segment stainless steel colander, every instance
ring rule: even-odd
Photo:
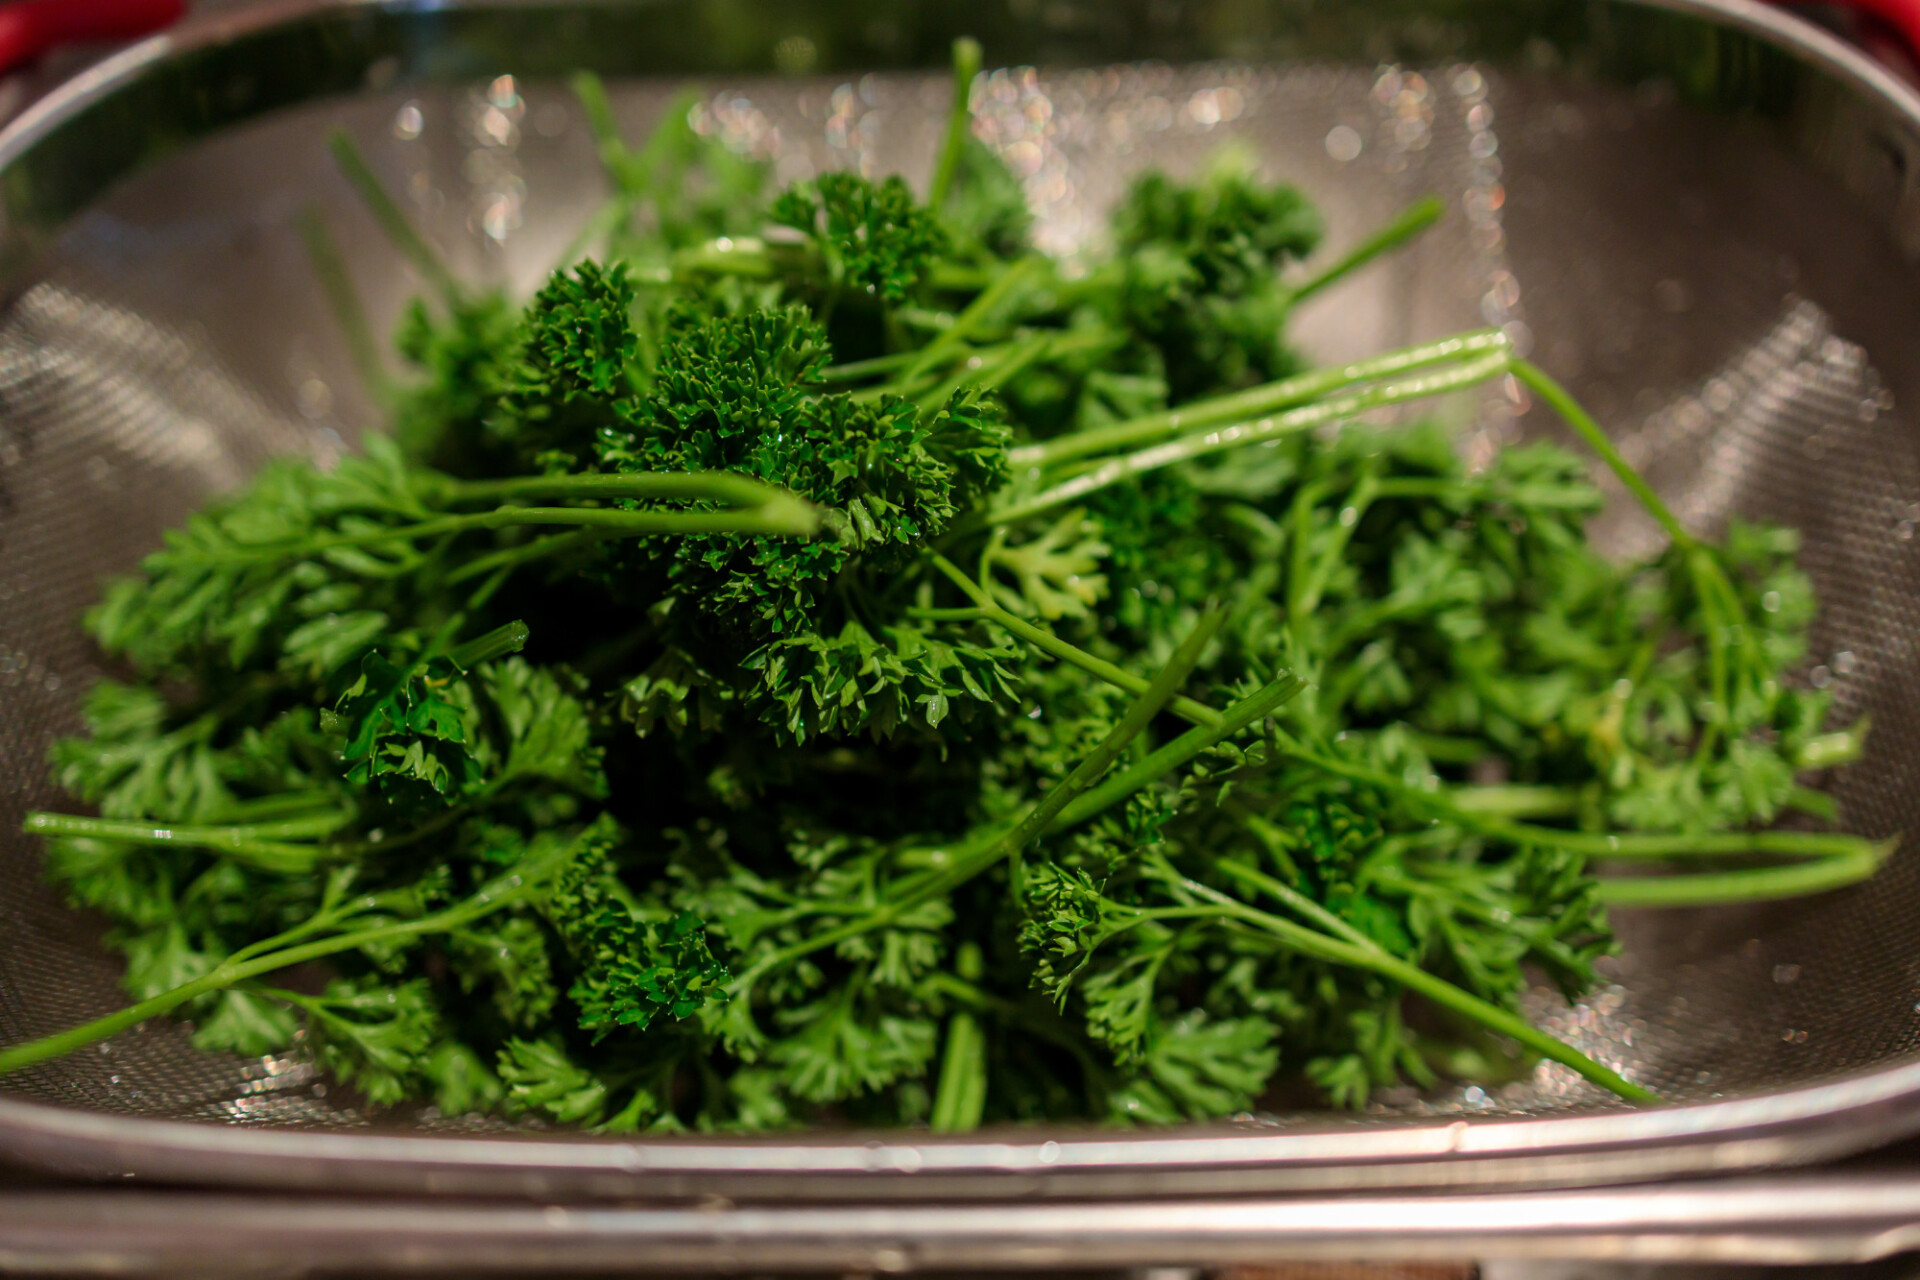
[[[643,4],[286,1],[222,11],[101,65],[0,135],[0,1044],[45,1034],[121,1004],[98,922],[67,910],[41,881],[37,843],[16,833],[22,811],[61,803],[43,761],[100,666],[76,624],[104,574],[130,567],[168,525],[278,451],[337,454],[375,423],[294,230],[303,208],[324,213],[383,323],[416,286],[325,158],[324,132],[341,124],[460,271],[527,290],[544,275],[591,211],[602,184],[564,73],[599,69],[635,134],[690,80],[702,86],[694,123],[796,178],[833,166],[924,175],[949,89],[939,67],[953,35],[977,34],[1000,66],[980,87],[980,130],[1024,179],[1048,249],[1085,246],[1129,174],[1149,164],[1189,172],[1219,145],[1239,145],[1323,203],[1339,250],[1421,193],[1445,196],[1449,217],[1414,249],[1316,300],[1296,324],[1307,349],[1330,360],[1487,323],[1502,325],[1590,404],[1687,520],[1708,529],[1737,513],[1798,525],[1826,606],[1804,680],[1836,688],[1844,712],[1873,716],[1874,750],[1838,786],[1853,828],[1920,834],[1920,476],[1909,407],[1920,403],[1920,97],[1815,30],[1744,0],[934,0],[912,5],[670,0]],[[195,1054],[180,1026],[159,1024],[0,1084],[0,1154],[80,1173],[337,1188],[751,1198],[1085,1196],[1591,1181],[1816,1159],[1920,1128],[1920,856],[1901,855],[1869,886],[1807,902],[1618,918],[1625,951],[1593,998],[1571,1009],[1540,992],[1532,1011],[1559,1032],[1684,1105],[1629,1113],[1552,1067],[1510,1089],[1394,1098],[1361,1119],[1282,1117],[1146,1137],[1021,1131],[956,1142],[827,1134],[780,1142],[597,1141],[424,1115],[382,1116],[337,1093],[297,1056],[247,1061]],[[1478,449],[1548,427],[1502,387],[1478,405]],[[1594,535],[1626,553],[1656,535],[1622,503]]]

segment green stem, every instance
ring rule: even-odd
[[[1279,749],[1286,757],[1324,772],[1402,796],[1414,805],[1479,835],[1520,845],[1557,848],[1594,858],[1663,859],[1769,855],[1818,860],[1863,857],[1870,848],[1883,858],[1891,843],[1874,844],[1862,837],[1838,833],[1798,832],[1640,833],[1614,834],[1563,830],[1515,822],[1477,812],[1456,803],[1448,792],[1427,792],[1379,771],[1308,750],[1284,738]]]
[[[1109,770],[1120,755],[1161,711],[1167,708],[1225,622],[1227,612],[1216,606],[1205,611],[1164,667],[1139,694],[1115,726],[1089,754],[1033,808],[1024,820],[996,848],[985,865],[1017,856],[1025,847],[1049,829],[1071,801],[1091,788]]]
[[[1695,548],[1696,541],[1645,480],[1620,453],[1597,422],[1567,390],[1532,363],[1516,357],[1511,362],[1511,371],[1518,380],[1537,394],[1570,427],[1579,435],[1667,532],[1676,547]]]
[[[948,1018],[947,1040],[940,1070],[938,1088],[930,1118],[930,1128],[937,1133],[969,1132],[979,1127],[984,1110],[987,1086],[983,1036],[978,1021],[971,1012],[957,1011]]]
[[[1599,878],[1599,898],[1610,906],[1639,907],[1688,907],[1790,899],[1847,887],[1874,877],[1895,845],[1894,840],[1868,846],[1851,854],[1776,867],[1664,877]]]
[[[53,837],[88,838],[159,847],[197,848],[218,852],[261,870],[286,876],[310,872],[325,853],[318,845],[290,842],[301,837],[318,838],[339,830],[353,815],[336,813],[314,818],[241,826],[162,825],[33,811],[26,816],[22,829],[27,833]]]
[[[1580,794],[1571,788],[1517,785],[1485,785],[1455,787],[1450,793],[1451,802],[1460,811],[1480,816],[1510,818],[1568,817],[1580,812]]]
[[[1482,831],[1517,843],[1554,847],[1596,858],[1645,859],[1705,858],[1769,855],[1818,860],[1839,857],[1855,857],[1882,846],[1858,836],[1834,833],[1764,831],[1760,832],[1612,834],[1567,831],[1502,821],[1476,822]]]
[[[790,253],[779,262],[767,244],[757,237],[741,236],[720,239],[676,251],[668,268],[636,268],[632,274],[636,282],[661,287],[671,286],[687,274],[723,275],[746,279],[765,280],[776,278],[782,270],[803,265],[805,260]],[[987,287],[997,274],[963,264],[942,262],[934,264],[927,275],[927,286],[938,293],[972,293]],[[899,308],[894,314],[896,318],[940,329],[952,322],[951,313],[924,308]]]
[[[449,654],[455,665],[465,670],[523,650],[531,631],[523,620],[514,620],[490,631],[456,648]]]
[[[943,210],[961,159],[971,123],[970,101],[971,87],[983,65],[983,49],[977,40],[963,37],[955,40],[952,47],[953,93],[942,146],[929,188],[928,206],[937,213]]]
[[[729,472],[645,472],[621,474],[532,475],[490,480],[440,480],[433,489],[448,502],[491,501],[538,496],[590,500],[639,500],[714,501],[741,509],[784,509],[799,500],[788,490]]]
[[[1376,944],[1362,932],[1303,893],[1249,866],[1222,859],[1215,865],[1221,873],[1266,894],[1324,930],[1352,944],[1369,948],[1378,948]]]
[[[312,789],[306,791],[271,794],[235,802],[222,810],[226,825],[239,825],[257,829],[262,826],[293,818],[317,819],[341,812],[337,796],[325,789]]]
[[[1205,427],[1239,422],[1318,400],[1351,386],[1393,377],[1427,367],[1491,355],[1507,358],[1512,345],[1500,330],[1481,330],[1406,348],[1363,361],[1316,370],[1248,390],[1196,402],[1126,422],[1082,431],[1011,451],[1010,460],[1015,469],[1052,465],[1066,460],[1142,446],[1186,434]]]
[[[1303,575],[1289,584],[1288,618],[1300,621],[1316,611],[1335,571],[1346,561],[1347,550],[1369,508],[1378,496],[1381,486],[1380,478],[1370,469],[1354,486],[1341,510],[1320,554]],[[1313,548],[1308,525],[1303,521],[1295,533],[1296,563],[1305,562]]]
[[[1005,300],[1021,286],[1044,261],[1038,255],[1031,255],[1013,263],[956,315],[952,324],[939,333],[921,349],[917,358],[897,380],[901,387],[907,387],[943,360],[958,353],[968,337],[987,323]]]
[[[341,171],[395,248],[410,262],[448,303],[458,300],[461,291],[452,273],[420,235],[370,168],[350,137],[342,130],[335,129],[329,136],[329,146]]]
[[[555,270],[564,270],[576,264],[615,232],[633,216],[635,206],[627,195],[615,194],[600,206],[580,228],[566,245],[555,261]]]
[[[1378,496],[1384,498],[1441,498],[1481,503],[1504,502],[1533,509],[1587,511],[1594,507],[1593,499],[1577,489],[1545,486],[1508,486],[1489,483],[1484,480],[1463,481],[1449,478],[1396,477],[1380,481]]]
[[[624,191],[626,186],[631,155],[614,115],[611,103],[600,77],[589,71],[579,71],[570,79],[570,88],[581,105],[584,118],[595,144],[597,155],[610,180]]]
[[[1291,291],[1292,302],[1296,305],[1322,291],[1384,255],[1404,245],[1434,225],[1445,214],[1446,206],[1438,197],[1429,196],[1406,209],[1394,219],[1335,263]]]
[[[930,393],[920,394],[924,412],[937,411],[953,390],[963,385],[999,386],[1038,358],[1060,359],[1123,346],[1126,336],[1103,326],[1071,330],[1043,328],[1017,330],[1011,339],[974,348],[966,365]],[[852,393],[856,400],[873,401],[896,390],[893,383],[864,387]],[[848,365],[840,368],[854,369],[862,366]],[[834,370],[829,369],[824,376],[832,377]],[[918,351],[904,354],[917,357]],[[878,365],[878,361],[862,363]]]
[[[506,907],[534,892],[541,880],[530,868],[495,881],[455,907],[420,919],[373,927],[309,943],[285,947],[244,960],[225,962],[204,976],[99,1019],[62,1032],[0,1050],[0,1076],[4,1076],[108,1038],[149,1019],[168,1013],[197,998],[278,970],[372,944],[449,930]]]
[[[1182,766],[1196,756],[1272,714],[1306,687],[1302,681],[1288,672],[1251,695],[1229,706],[1215,725],[1197,725],[1078,798],[1060,813],[1051,830],[1064,830],[1079,825]]]
[[[1064,661],[1135,695],[1146,693],[1149,682],[1114,664],[1087,653],[1046,630],[1022,619],[999,606],[979,584],[937,552],[928,551],[934,566],[973,600],[983,617],[1059,660]],[[1168,704],[1168,710],[1195,724],[1216,728],[1223,720],[1219,712],[1184,696],[1175,698]]]
[[[922,399],[921,418],[928,421],[949,403],[953,395],[963,387],[970,386],[983,390],[996,390],[1043,357],[1057,351],[1058,339],[1051,333],[1037,333],[1022,341],[1007,345],[997,359],[985,360],[976,368],[970,361],[946,381],[933,387]]]
[[[581,508],[505,507],[489,512],[454,515],[349,534],[324,535],[286,544],[256,544],[228,557],[208,556],[210,563],[225,560],[252,562],[271,554],[300,559],[334,549],[448,536],[473,531],[528,526],[573,526],[604,531],[611,536],[734,534],[805,537],[820,527],[817,510],[791,497],[784,503],[753,510],[712,512],[660,512]]]
[[[664,282],[672,283],[675,278],[690,273],[729,276],[748,279],[773,279],[778,273],[778,268],[764,242],[755,237],[732,237],[682,249],[674,254],[671,270]]]
[[[549,535],[515,546],[511,546],[477,557],[449,570],[445,580],[449,585],[490,574],[501,569],[509,569],[578,547],[582,547],[621,536],[618,531],[588,529],[569,533]]]
[[[1230,449],[1238,449],[1311,430],[1379,408],[1426,398],[1474,386],[1507,372],[1510,359],[1504,350],[1457,363],[1452,368],[1400,381],[1383,383],[1358,393],[1251,420],[1213,426],[1137,452],[1112,459],[1031,498],[994,509],[954,525],[953,537],[983,528],[1007,524],[1083,499],[1091,494],[1144,473]]]
[[[1216,905],[1220,911],[1277,937],[1304,953],[1332,962],[1370,971],[1513,1040],[1631,1102],[1653,1104],[1663,1101],[1659,1095],[1633,1082],[1507,1010],[1479,998],[1372,943],[1362,945],[1330,936],[1253,908],[1213,888],[1182,877],[1182,887]]]
[[[957,1010],[949,1017],[946,1043],[929,1127],[935,1132],[968,1132],[980,1127],[987,1095],[986,1048],[981,1026],[971,1010]],[[955,958],[959,978],[970,985],[979,982],[985,964],[978,945],[970,942],[960,948]]]
[[[318,210],[307,206],[297,216],[296,225],[310,263],[336,322],[346,341],[350,358],[368,392],[381,402],[392,400],[394,389],[361,298],[355,288],[343,255]]]
[[[821,379],[828,383],[857,382],[872,377],[890,374],[913,363],[921,353],[917,351],[905,351],[827,367],[820,373]]]

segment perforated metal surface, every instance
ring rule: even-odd
[[[1150,164],[1190,173],[1216,146],[1241,145],[1324,204],[1336,251],[1424,192],[1448,198],[1449,218],[1413,250],[1313,302],[1295,332],[1312,354],[1332,360],[1484,323],[1505,324],[1588,401],[1691,524],[1710,529],[1733,513],[1796,524],[1826,606],[1806,679],[1835,684],[1844,713],[1874,717],[1874,751],[1836,786],[1854,829],[1920,832],[1920,475],[1905,407],[1920,401],[1920,277],[1881,227],[1770,130],[1707,113],[1660,87],[1576,87],[1546,72],[1444,61],[1429,65],[1139,65],[1075,71],[997,73],[983,86],[982,131],[1026,179],[1047,247],[1066,253],[1087,242],[1129,174]],[[591,210],[599,182],[575,104],[557,85],[479,81],[462,89],[373,93],[252,123],[138,174],[71,225],[0,320],[0,1042],[49,1033],[122,1004],[97,922],[65,909],[41,882],[37,844],[14,833],[24,810],[61,803],[42,766],[48,741],[75,728],[77,697],[101,669],[75,623],[104,574],[130,567],[168,525],[278,451],[337,452],[373,424],[292,228],[298,210],[317,204],[342,240],[376,316],[389,321],[413,286],[324,158],[324,130],[341,122],[462,272],[529,289]],[[1868,888],[1778,907],[1620,916],[1625,951],[1601,992],[1573,1010],[1539,994],[1535,1011],[1557,1031],[1678,1101],[1736,1095],[1894,1062],[1920,1048],[1920,859],[1903,854]],[[113,1114],[310,1125],[447,1124],[430,1117],[367,1117],[297,1059],[241,1062],[193,1053],[181,1028],[166,1024],[4,1082],[7,1092]],[[834,166],[924,174],[948,88],[939,76],[710,81],[696,115],[741,148],[774,157],[783,179]],[[1499,1093],[1387,1098],[1387,1110],[1501,1113],[1589,1106],[1601,1101],[1558,1067]],[[1499,388],[1476,405],[1478,450],[1547,425]],[[629,132],[642,133],[678,84],[632,81],[615,87]],[[1626,553],[1646,550],[1651,530],[1625,515],[1603,521],[1595,534]]]

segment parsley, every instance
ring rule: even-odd
[[[31,814],[56,882],[109,921],[135,1005],[84,1027],[0,1051],[0,1072],[20,1069],[165,1013],[190,1018],[204,1050],[306,1053],[371,1103],[421,1102],[612,1131],[746,1132],[829,1120],[959,1131],[1010,1119],[1174,1123],[1257,1108],[1284,1077],[1351,1108],[1389,1088],[1517,1078],[1546,1060],[1633,1101],[1653,1095],[1519,1016],[1536,974],[1578,999],[1614,945],[1607,906],[1762,901],[1870,877],[1891,847],[1840,832],[1819,778],[1860,756],[1866,733],[1793,678],[1817,607],[1790,531],[1735,524],[1717,541],[1683,527],[1561,388],[1484,331],[1325,370],[1304,369],[1284,336],[1293,307],[1438,218],[1425,200],[1331,265],[1313,261],[1322,227],[1306,197],[1227,154],[1190,181],[1143,174],[1115,209],[1111,253],[1068,270],[1032,249],[1022,187],[969,128],[978,47],[961,42],[951,116],[924,205],[904,180],[831,173],[773,193],[765,169],[693,129],[690,97],[638,148],[621,138],[597,81],[578,80],[611,191],[562,265],[524,305],[456,280],[342,139],[335,157],[429,289],[400,324],[398,372],[381,362],[325,226],[303,227],[318,273],[393,428],[332,470],[284,459],[189,520],[86,617],[130,679],[98,683],[50,764],[82,814]],[[1507,448],[1477,471],[1431,421],[1365,426],[1384,412],[1510,375],[1562,418],[1670,535],[1660,556],[1622,565],[1594,553],[1584,531],[1602,503],[1585,457],[1548,445]],[[319,961],[319,989],[271,986],[272,974]]]

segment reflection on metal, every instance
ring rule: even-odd
[[[1539,1194],[1051,1206],[842,1208],[622,1207],[261,1199],[188,1193],[20,1194],[0,1201],[0,1267],[83,1268],[94,1274],[147,1274],[205,1266],[208,1241],[218,1239],[222,1263],[240,1273],[281,1267],[354,1275],[403,1263],[412,1272],[797,1271],[861,1274],[988,1269],[1134,1270],[1162,1266],[1226,1266],[1279,1259],[1372,1262],[1583,1257],[1614,1262],[1825,1264],[1871,1261],[1920,1246],[1920,1183],[1808,1179]]]

